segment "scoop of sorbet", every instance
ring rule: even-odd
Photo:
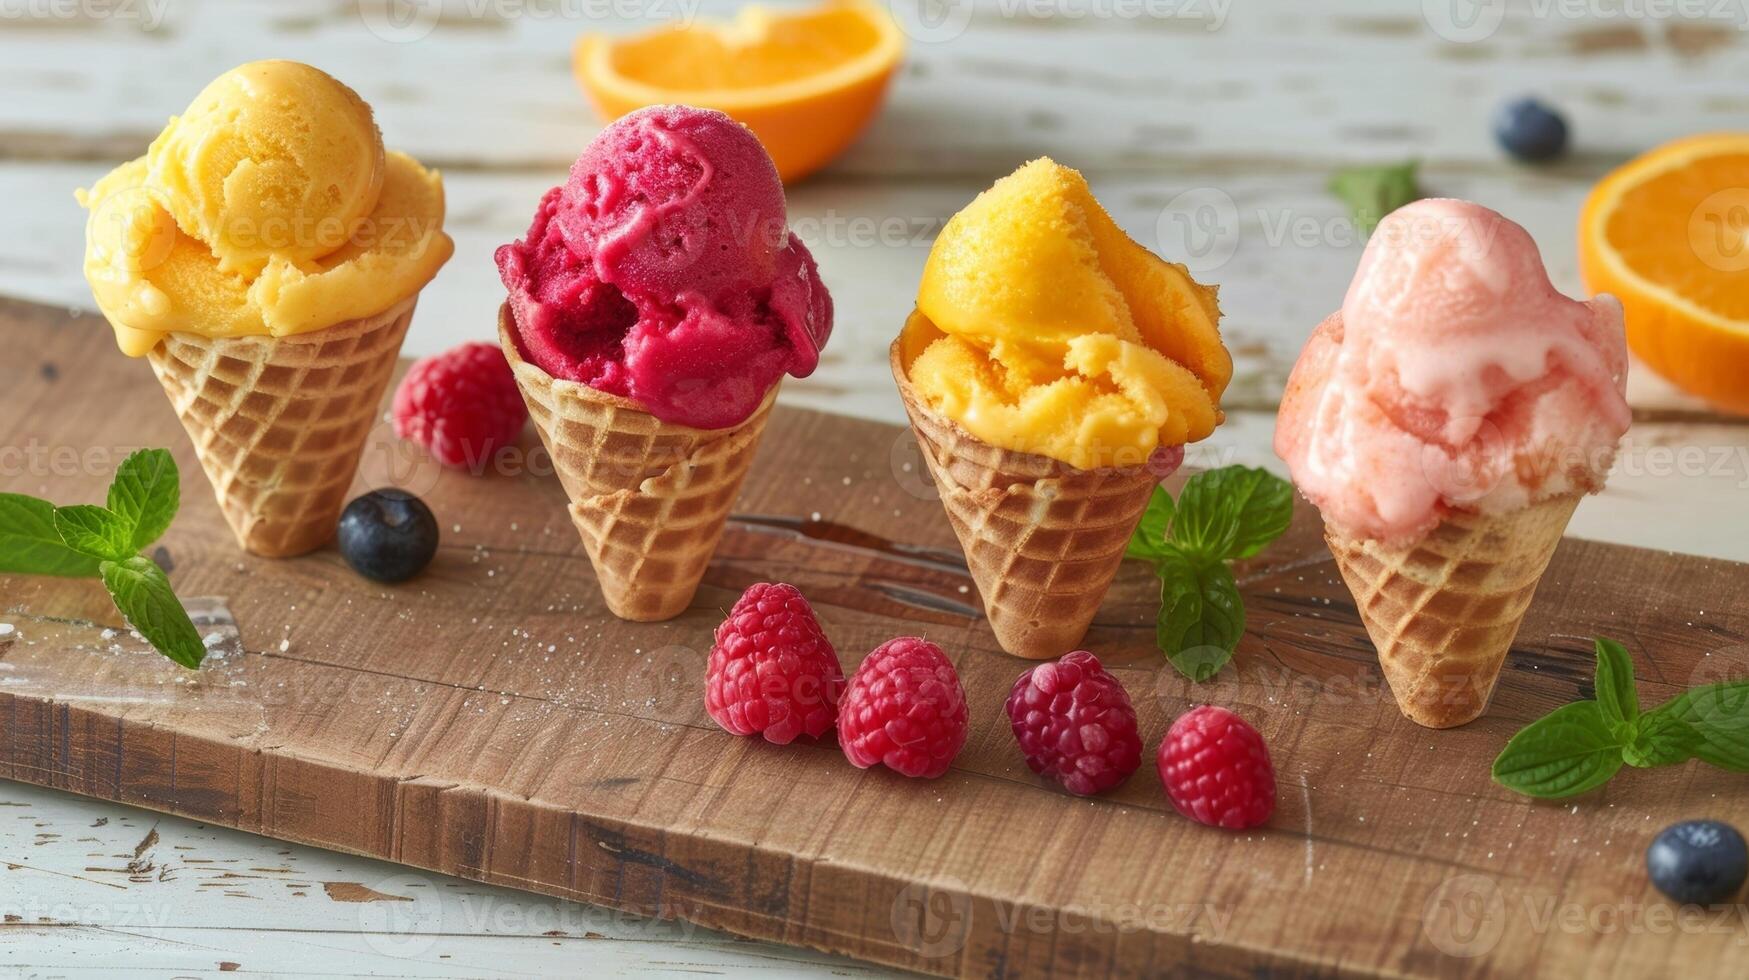
[[[1342,307],[1317,327],[1290,376],[1278,417],[1275,445],[1301,491],[1320,508],[1326,521],[1348,533],[1383,540],[1402,540],[1426,533],[1454,509],[1503,514],[1555,496],[1599,491],[1632,416],[1623,395],[1627,363],[1622,308],[1612,296],[1578,302],[1552,286],[1535,243],[1523,228],[1485,207],[1457,200],[1426,200],[1400,208],[1381,222],[1368,244]]]
[[[832,327],[832,302],[809,251],[788,230],[783,189],[772,161],[750,131],[720,112],[681,106],[656,106],[629,114],[603,130],[576,161],[568,180],[543,196],[525,239],[499,248],[495,258],[508,293],[522,355],[551,375],[629,399],[663,421],[701,428],[726,428],[746,420],[786,373],[803,378],[813,371]]]

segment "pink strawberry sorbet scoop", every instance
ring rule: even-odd
[[[552,375],[632,400],[663,421],[701,428],[725,428],[745,421],[786,373],[802,378],[813,371],[832,328],[833,306],[809,251],[788,229],[783,188],[770,157],[749,130],[720,112],[673,105],[639,109],[610,125],[584,150],[566,181],[543,196],[525,239],[500,247],[495,257],[510,300],[522,356]]]

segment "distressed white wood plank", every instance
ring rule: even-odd
[[[738,939],[686,923],[652,920],[291,844],[36,787],[0,780],[0,974],[103,978],[215,975],[221,972],[316,977],[392,976],[441,977],[636,976],[735,972],[775,978],[820,976],[879,977],[894,973],[823,954]]]
[[[1594,176],[1598,160],[1637,152],[1657,141],[1702,130],[1741,127],[1749,102],[1739,81],[1749,75],[1748,13],[1736,0],[1706,3],[1703,17],[1567,17],[1546,0],[1454,6],[1503,13],[1498,28],[1479,44],[1447,41],[1422,13],[1445,5],[1342,0],[1314,5],[1219,0],[891,0],[914,39],[887,112],[835,170],[863,174],[985,174],[1042,151],[1074,157],[1087,167],[1149,168],[1261,161],[1292,167],[1410,155],[1486,168],[1507,167],[1487,134],[1487,119],[1500,100],[1527,91],[1543,92],[1569,108],[1583,155],[1569,170]],[[0,130],[8,155],[117,154],[149,137],[211,77],[241,61],[268,56],[299,58],[331,68],[374,104],[391,144],[441,164],[479,166],[563,165],[597,126],[569,73],[569,46],[584,31],[620,32],[691,11],[720,17],[734,0],[448,0],[430,31],[402,44],[372,32],[388,0],[293,5],[273,0],[206,2],[136,0],[140,10],[163,5],[163,21],[12,19],[0,36],[0,85],[30,95],[0,104]],[[928,23],[917,14],[920,1],[936,12]]]

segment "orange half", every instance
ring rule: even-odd
[[[1732,412],[1749,413],[1749,133],[1721,133],[1691,137],[1662,146],[1612,172],[1592,190],[1582,210],[1579,231],[1580,271],[1590,291],[1612,293],[1623,301],[1629,346],[1650,367],[1681,388]]]
[[[732,22],[676,24],[633,36],[583,35],[574,50],[574,72],[601,116],[610,120],[650,104],[684,104],[721,110],[749,127],[761,140],[786,182],[798,179],[834,160],[860,133],[877,112],[904,49],[903,37],[889,13],[867,0],[831,0],[821,6],[793,13],[778,13],[755,4],[742,8]]]

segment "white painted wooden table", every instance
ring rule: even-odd
[[[1749,2],[1649,5],[1481,0],[1397,2],[1262,0],[890,0],[914,41],[885,113],[845,159],[789,193],[792,221],[814,251],[839,307],[837,330],[818,375],[784,389],[785,402],[902,422],[886,367],[886,346],[904,315],[938,224],[996,177],[1041,153],[1082,169],[1117,220],[1137,239],[1222,285],[1223,330],[1239,361],[1226,424],[1190,461],[1269,464],[1274,399],[1306,333],[1339,302],[1361,247],[1340,205],[1322,190],[1332,165],[1420,157],[1426,189],[1493,205],[1533,231],[1561,288],[1578,293],[1573,228],[1585,189],[1609,167],[1659,141],[1693,132],[1749,128]],[[523,231],[535,202],[598,127],[568,74],[568,45],[582,30],[621,31],[676,15],[727,13],[731,0],[378,0],[298,3],[269,0],[0,0],[0,293],[89,308],[80,266],[84,220],[71,192],[133,154],[212,76],[247,59],[287,56],[324,66],[372,101],[388,142],[444,170],[457,255],[424,296],[407,352],[427,353],[490,334],[501,295],[490,252]],[[0,794],[0,972],[60,976],[190,976],[226,971],[312,975],[472,976],[756,971],[767,976],[879,973],[842,960],[480,886],[5,782]],[[1639,418],[1606,493],[1580,508],[1573,534],[1749,561],[1742,516],[1749,486],[1749,424],[1715,416],[1641,370],[1630,385]],[[1488,136],[1488,115],[1504,98],[1535,92],[1563,106],[1576,130],[1576,154],[1556,167],[1530,170],[1505,161]]]

